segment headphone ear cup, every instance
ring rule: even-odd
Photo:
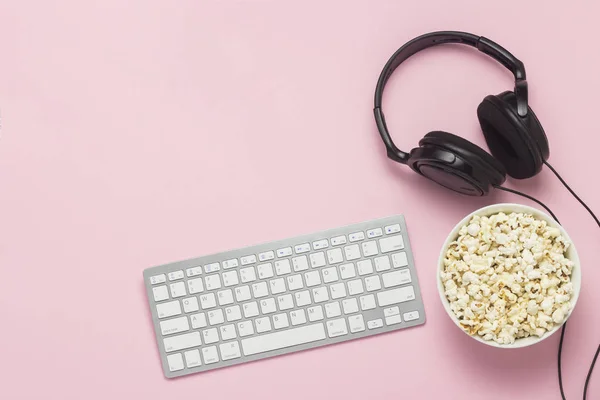
[[[532,177],[541,171],[544,161],[548,159],[549,149],[547,138],[539,121],[532,110],[528,107],[528,115],[523,118],[518,115],[516,105],[516,97],[514,92],[508,91],[496,96],[492,95],[486,96],[477,109],[477,114],[483,134],[492,155],[505,166],[508,175],[516,179],[524,179]]]
[[[425,135],[419,142],[419,146],[432,145],[444,149],[456,155],[485,174],[492,185],[501,185],[506,180],[506,172],[502,164],[483,149],[471,142],[459,136],[443,131],[433,131]]]

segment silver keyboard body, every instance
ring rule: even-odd
[[[397,215],[308,234],[149,268],[143,274],[164,376],[170,378],[196,373],[407,328],[425,323],[425,313],[404,216]]]

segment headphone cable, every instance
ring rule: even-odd
[[[567,189],[582,205],[591,215],[600,228],[600,221],[587,205],[580,199],[553,167],[548,162],[544,161],[544,163]],[[562,399],[566,400],[563,387],[562,378],[562,370],[561,366],[563,342],[567,323],[565,322],[562,327],[558,351],[558,377],[560,390]],[[495,188],[504,191],[519,195],[535,202],[540,205],[560,224],[554,213],[543,203],[535,198],[524,193],[516,190],[494,185]],[[583,396],[583,400],[586,400],[588,387],[592,372],[600,352],[600,344],[599,344],[591,363],[584,386]]]

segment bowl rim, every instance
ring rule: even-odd
[[[448,315],[461,332],[473,339],[486,345],[499,348],[520,348],[530,346],[542,342],[557,332],[566,322],[573,312],[579,298],[581,285],[581,267],[579,258],[576,247],[572,240],[562,225],[544,211],[534,207],[517,203],[495,203],[477,209],[468,214],[457,223],[450,232],[441,248],[439,256],[436,276],[438,291],[442,304]],[[570,243],[569,249],[567,250],[568,258],[574,262],[573,272],[571,276],[571,281],[573,284],[573,294],[571,300],[572,308],[565,317],[561,324],[557,325],[551,330],[546,332],[541,338],[536,336],[530,336],[526,338],[517,339],[511,344],[500,344],[492,340],[487,341],[477,335],[471,335],[465,331],[460,325],[458,319],[450,308],[450,303],[445,295],[445,291],[441,276],[444,266],[444,260],[447,248],[451,242],[455,240],[461,227],[469,221],[473,216],[478,215],[483,216],[495,214],[501,212],[525,212],[534,215],[534,217],[546,220],[548,224],[559,229],[561,233]]]

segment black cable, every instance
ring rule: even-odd
[[[544,204],[540,201],[524,193],[511,189],[499,186],[493,186],[497,189],[516,194],[529,199],[537,203],[546,209],[547,212],[560,224],[560,223],[557,218],[551,210]]]
[[[555,175],[559,180],[567,189],[591,215],[600,228],[600,221],[592,211],[569,186],[553,167],[548,162],[544,161],[544,163]],[[562,352],[562,348],[566,326],[566,321],[562,328],[558,352],[558,375],[560,392],[563,400],[566,400],[562,382],[562,370],[561,366]],[[551,210],[544,204],[540,201],[524,193],[515,190],[494,185],[495,188],[527,198],[535,202],[540,205],[560,224],[558,220]],[[591,375],[600,351],[600,343],[590,366],[584,386],[583,396],[583,400],[586,400],[587,392]]]
[[[558,173],[548,162],[544,161],[544,163],[554,174],[567,189],[580,203],[591,215],[594,219],[600,228],[600,221],[587,205],[581,200],[563,179]]]
[[[584,387],[583,398],[585,400],[586,398],[588,385],[589,383],[592,371],[597,359],[600,352],[600,346],[599,346],[596,352],[591,365],[590,369],[588,373]]]
[[[562,380],[562,368],[561,364],[562,356],[562,351],[564,336],[566,328],[566,322],[562,325],[561,333],[558,351],[558,358],[557,362],[558,366],[558,373],[559,387],[562,399],[566,400]],[[543,207],[552,217],[555,220],[560,224],[560,222],[552,211],[545,204],[538,200],[524,193],[511,189],[499,186],[493,186],[497,189],[519,195],[523,197],[527,198],[537,203]]]
[[[565,187],[579,202],[589,213],[594,219],[600,228],[600,221],[588,206],[581,200],[552,166],[548,162],[544,161],[544,163],[554,174]],[[596,352],[589,370],[584,387],[583,400],[586,400],[587,391],[592,371],[599,354],[600,350],[600,343]]]

